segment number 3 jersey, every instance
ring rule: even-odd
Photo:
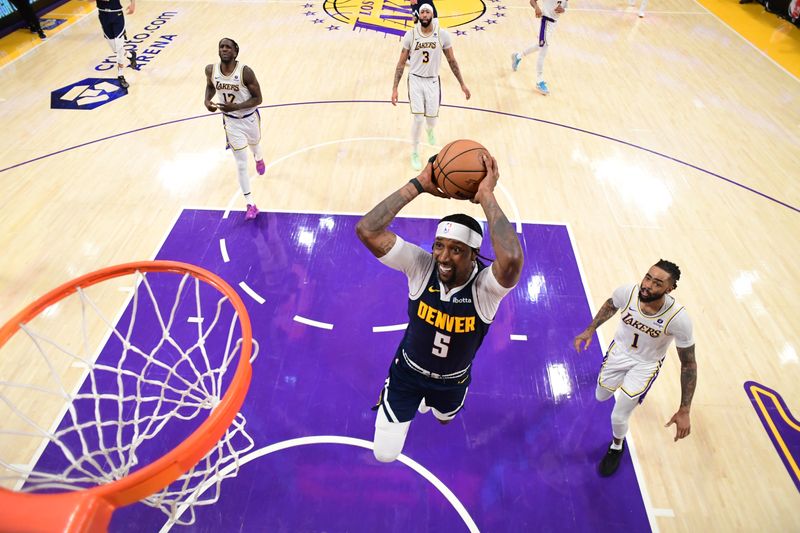
[[[469,367],[488,330],[502,299],[512,288],[503,288],[495,278],[490,267],[477,263],[467,283],[448,292],[438,278],[436,262],[431,254],[412,244],[406,242],[398,236],[394,248],[379,260],[386,265],[404,272],[408,278],[409,289],[408,312],[409,322],[404,336],[397,350],[396,357],[407,357],[422,369],[441,375],[456,373]]]
[[[430,35],[424,36],[421,31],[421,25],[418,23],[404,34],[402,41],[402,47],[410,52],[410,65],[409,73],[416,76],[427,78],[438,77],[442,58],[443,50],[452,47],[452,38],[448,31],[440,29],[437,19],[431,22],[433,30]]]
[[[639,284],[621,286],[615,290],[612,296],[613,305],[621,311],[621,321],[609,350],[611,354],[622,352],[639,361],[650,362],[663,360],[673,337],[678,348],[686,348],[694,345],[692,321],[685,310],[671,295],[667,294],[662,308],[653,315],[648,315],[642,311],[639,301]]]

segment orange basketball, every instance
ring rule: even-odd
[[[437,156],[432,166],[434,184],[442,191],[450,197],[456,199],[469,199],[473,198],[481,181],[486,175],[486,169],[482,159],[483,155],[489,156],[488,150],[480,144],[471,140],[460,139],[452,142],[443,147]]]

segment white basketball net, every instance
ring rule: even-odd
[[[81,326],[80,339],[72,348],[33,328],[33,319],[13,337],[28,336],[26,361],[36,361],[45,375],[29,383],[0,373],[0,468],[0,487],[29,492],[80,490],[118,480],[169,452],[208,416],[222,398],[236,366],[241,345],[238,315],[229,300],[212,286],[186,273],[178,280],[179,274],[136,272],[131,300],[129,322],[110,320],[84,290],[78,290]],[[211,505],[218,500],[221,481],[238,473],[239,457],[254,448],[254,441],[245,430],[246,418],[239,412],[223,437],[195,467],[161,491],[146,498],[142,503],[161,509],[175,523],[187,525],[195,521],[194,505]],[[171,276],[175,299],[169,309],[161,310],[149,277]],[[63,415],[45,422],[36,419],[42,403],[59,405]],[[27,442],[34,453],[27,464],[21,464],[17,458],[6,459]],[[107,328],[100,346],[90,338],[89,322]],[[84,373],[84,379],[67,381],[65,368]],[[147,324],[149,340],[134,344],[143,334],[139,322]],[[107,345],[119,346],[116,357],[108,358]],[[181,507],[188,507],[192,512],[176,516]],[[255,340],[251,362],[257,356],[258,346]],[[205,317],[204,311],[213,309],[213,318]],[[211,485],[213,490],[196,490],[203,485]],[[44,458],[49,465],[39,466]]]

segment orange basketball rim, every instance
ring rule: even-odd
[[[25,324],[48,307],[83,288],[114,278],[141,272],[167,272],[190,275],[214,287],[230,301],[238,315],[242,335],[241,348],[235,374],[224,396],[209,416],[191,435],[165,455],[122,479],[103,485],[83,490],[53,494],[21,493],[0,489],[0,531],[46,532],[61,531],[75,533],[106,531],[112,515],[117,508],[136,502],[166,487],[198,463],[222,437],[240,409],[249,387],[252,371],[250,360],[253,342],[250,320],[243,302],[234,289],[220,277],[205,269],[182,262],[160,260],[133,262],[105,268],[79,277],[56,288],[35,301],[13,317],[0,330],[0,349]]]

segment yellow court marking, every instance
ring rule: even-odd
[[[766,12],[763,6],[756,1],[750,4],[740,5],[737,0],[696,0],[703,6],[718,17],[757,48],[762,51],[796,77],[800,78],[800,28],[774,14]]]
[[[781,418],[795,430],[800,431],[800,426],[793,422],[783,408],[775,394],[756,386],[751,386],[750,389],[760,408],[776,440],[792,468],[796,477],[800,480],[800,468],[788,449],[783,439],[774,423],[770,414],[761,399],[761,395],[770,397],[777,408]]]

